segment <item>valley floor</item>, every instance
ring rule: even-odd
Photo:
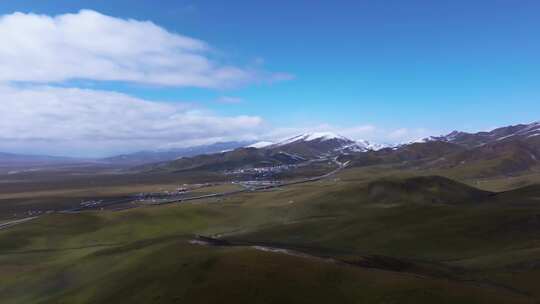
[[[483,180],[463,180],[466,184],[432,176],[417,178],[418,172],[393,171],[374,168],[347,169],[330,178],[263,191],[239,193],[233,196],[203,199],[197,202],[143,207],[118,211],[88,211],[80,213],[52,213],[0,231],[0,297],[3,303],[538,303],[540,299],[537,283],[540,277],[540,188],[532,185],[538,181],[537,176]],[[132,191],[124,184],[108,188],[107,193],[123,194]],[[506,191],[501,193],[480,191],[472,186],[492,191]],[[179,183],[167,179],[162,185]],[[510,191],[517,185],[529,187]],[[49,197],[65,197],[60,192]],[[23,199],[12,193],[10,199]],[[147,189],[163,187],[157,183]]]

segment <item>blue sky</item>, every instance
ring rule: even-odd
[[[57,79],[5,79],[10,86],[33,85],[83,89],[102,92],[119,92],[136,99],[169,104],[187,104],[215,118],[229,118],[248,117],[260,119],[256,134],[245,134],[241,139],[273,139],[300,131],[315,129],[328,129],[354,137],[384,142],[408,140],[425,135],[435,135],[456,129],[470,131],[483,130],[505,125],[535,121],[540,118],[540,2],[534,1],[240,1],[54,1],[0,1],[0,15],[9,15],[15,12],[32,13],[53,17],[86,9],[120,20],[150,21],[165,31],[204,42],[210,49],[203,56],[220,66],[230,66],[249,72],[250,76],[224,84],[210,85],[167,83],[147,83],[122,79],[116,81],[83,75],[68,76]],[[15,151],[30,150],[61,154],[83,154],[88,148],[77,143],[61,145],[55,150],[46,149],[49,138],[39,138],[40,144],[31,144],[28,139],[15,139],[12,144],[0,145],[0,149]],[[129,144],[118,143],[102,150],[94,149],[88,154],[97,155],[134,150],[140,145],[146,148],[157,143],[143,143],[142,137]],[[189,140],[170,138],[180,145],[203,143],[204,132],[186,136]],[[234,139],[232,134],[210,134],[208,141]]]

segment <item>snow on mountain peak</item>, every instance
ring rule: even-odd
[[[299,141],[303,141],[308,142],[316,140],[324,141],[336,139],[344,141],[352,141],[344,137],[331,132],[313,132],[311,133],[306,133],[289,138],[278,143],[277,145],[280,146]]]
[[[332,132],[312,132],[310,133],[306,133],[292,137],[274,144],[275,147],[281,146],[301,141],[308,142],[314,141],[318,141],[322,142],[330,140],[338,140],[340,146],[335,149],[341,151],[357,152],[376,151],[385,148],[390,147],[393,145],[373,143],[366,140],[358,140],[354,141],[346,137],[336,134]]]
[[[265,141],[260,141],[247,146],[249,148],[256,148],[258,149],[273,145],[274,144],[273,142]]]
[[[337,139],[348,140],[348,139],[344,137],[331,132],[315,132],[313,133],[309,133],[302,135],[306,138],[303,139],[307,141],[318,140],[323,140]]]
[[[392,147],[395,145],[387,144],[374,143],[366,140],[360,139],[361,140],[357,140],[356,143],[357,146],[365,151],[375,151],[390,147]]]

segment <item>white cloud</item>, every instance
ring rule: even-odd
[[[204,41],[171,32],[151,22],[116,18],[90,10],[82,10],[78,13],[53,16],[18,13],[0,16],[0,119],[0,150],[41,154],[100,155],[164,147],[185,146],[231,140],[255,139],[264,124],[261,117],[244,115],[230,116],[218,115],[207,110],[182,103],[169,103],[146,100],[118,92],[60,87],[70,84],[69,80],[83,80],[91,85],[96,81],[117,81],[135,84],[182,87],[221,88],[253,82],[270,82],[291,79],[289,74],[264,72],[258,63],[250,67],[227,64],[214,55],[219,54]],[[231,103],[241,102],[237,97],[225,96],[217,101]]]
[[[405,137],[410,133],[408,129],[404,128],[401,128],[394,130],[389,133],[388,136],[393,139],[400,139]]]
[[[77,154],[87,155],[106,154],[115,151],[135,150],[156,148],[172,143],[183,146],[235,139],[255,138],[263,125],[262,118],[255,116],[219,116],[208,111],[185,104],[175,103],[154,102],[140,99],[124,94],[112,92],[72,88],[62,88],[47,86],[20,87],[4,85],[0,85],[0,97],[2,108],[0,116],[0,149],[9,148],[16,144],[19,148],[34,149],[33,153],[47,153],[52,149],[60,147],[72,154],[74,150],[88,149]]]
[[[345,127],[327,124],[285,127],[277,127],[267,124],[261,117],[240,115],[234,116],[218,115],[207,110],[187,103],[151,101],[116,92],[74,88],[66,88],[42,85],[21,86],[0,84],[0,100],[2,108],[0,112],[0,151],[8,151],[22,153],[67,155],[82,156],[101,156],[150,149],[181,147],[213,143],[222,141],[243,140],[247,141],[266,140],[277,141],[306,132],[330,131],[356,140],[365,139],[379,143],[399,143],[429,135],[426,129],[387,129],[368,124]]]
[[[400,128],[389,132],[387,136],[388,139],[393,142],[407,142],[416,141],[420,139],[425,138],[435,133],[423,128],[415,128],[411,129],[407,128]]]
[[[395,144],[408,142],[429,136],[431,134],[430,131],[423,128],[415,128],[411,129],[407,128],[400,128],[394,129],[371,125],[361,125],[357,126],[344,128],[335,128],[335,132],[338,132],[343,135],[355,139],[363,139],[378,143],[382,143]]]
[[[0,82],[12,81],[42,83],[59,82],[75,79],[82,79],[104,81],[120,81],[156,85],[213,88],[227,87],[255,81],[270,81],[290,79],[291,75],[278,73],[274,74],[254,69],[224,64],[212,58],[212,49],[203,41],[170,32],[149,21],[128,20],[107,16],[91,10],[82,10],[75,14],[65,14],[56,16],[16,13],[0,16]]]
[[[182,87],[223,88],[251,82],[287,80],[293,78],[290,74],[265,72],[260,69],[263,59],[257,59],[253,67],[244,67],[227,64],[213,56],[216,52],[204,41],[171,32],[151,22],[110,17],[88,9],[77,13],[53,16],[18,13],[0,16],[0,150],[41,154],[102,155],[146,149],[185,146],[232,140],[278,140],[302,133],[316,131],[330,131],[355,139],[365,139],[377,142],[402,142],[428,135],[424,129],[399,129],[391,130],[371,125],[344,126],[324,125],[277,128],[266,125],[260,116],[223,116],[183,103],[167,103],[141,99],[122,93],[75,88],[63,88],[51,84],[66,84],[68,80],[117,81],[139,84]],[[232,96],[223,96],[216,100],[222,103],[240,103],[243,99]]]
[[[362,139],[371,138],[378,130],[378,128],[372,125],[357,125],[359,126],[355,126],[346,128],[335,128],[337,129],[333,132],[337,132],[342,135],[353,139]]]

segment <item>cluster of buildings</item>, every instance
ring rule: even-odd
[[[139,200],[143,200],[155,198],[165,198],[174,197],[185,193],[189,190],[188,189],[184,187],[180,187],[173,191],[153,192],[142,192],[135,195],[134,196],[135,199]]]
[[[193,190],[201,188],[217,185],[212,183],[202,183],[200,184],[185,184],[176,188],[175,190],[170,191],[166,190],[159,192],[143,192],[133,195],[134,199],[140,201],[165,199],[174,198],[185,194]]]
[[[100,200],[90,200],[88,201],[83,201],[79,204],[83,207],[89,207],[98,205],[102,203],[104,201]]]
[[[224,171],[224,175],[249,175],[256,178],[265,178],[274,176],[276,174],[291,170],[297,167],[297,165],[291,164],[289,165],[286,164],[282,165],[272,166],[266,167],[244,168]]]

